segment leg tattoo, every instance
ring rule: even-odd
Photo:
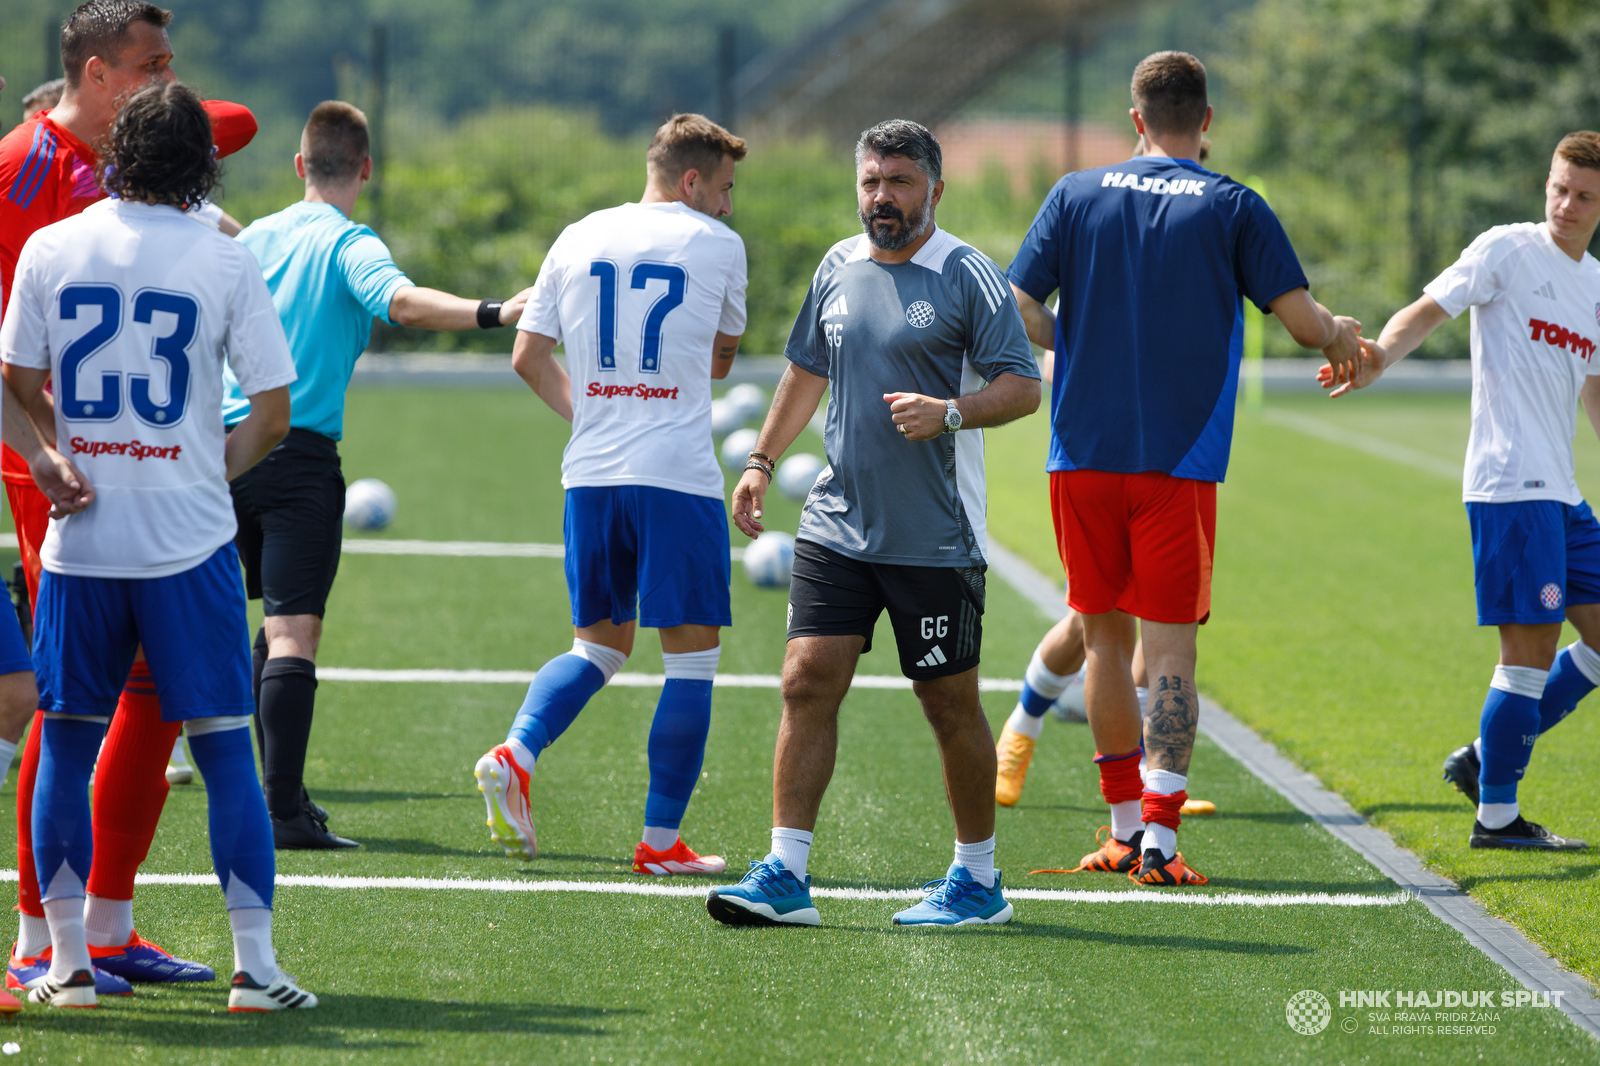
[[[1149,712],[1145,722],[1145,740],[1148,763],[1151,767],[1187,775],[1197,726],[1199,704],[1193,682],[1176,675],[1163,675],[1152,680]]]

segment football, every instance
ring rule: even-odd
[[[787,498],[800,503],[806,499],[815,483],[826,469],[826,462],[820,457],[811,453],[797,453],[783,460],[778,468],[775,481],[780,492]]]
[[[749,418],[738,404],[726,398],[720,398],[711,403],[712,436],[722,437],[742,427]]]
[[[722,444],[720,455],[723,465],[731,471],[741,471],[749,458],[749,454],[755,447],[759,435],[754,429],[742,428],[729,433]]]
[[[378,531],[387,528],[393,521],[397,507],[397,498],[392,489],[383,481],[373,478],[364,478],[351,483],[347,489],[344,522],[353,528],[363,531]]]
[[[790,585],[794,556],[794,538],[785,532],[769,531],[762,534],[755,542],[745,549],[743,564],[747,575],[752,583],[762,588],[786,588]]]
[[[763,415],[767,407],[767,399],[764,390],[758,385],[751,383],[741,383],[730,388],[722,399],[738,408],[744,421]]]

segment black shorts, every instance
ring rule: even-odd
[[[878,564],[856,560],[814,542],[802,540],[796,543],[789,603],[788,637],[858,635],[866,638],[863,653],[870,652],[875,625],[881,612],[887,609],[896,636],[902,673],[913,680],[929,680],[964,672],[979,665],[985,595],[985,567],[954,567]]]
[[[336,441],[309,430],[291,429],[288,435],[265,459],[230,484],[238,527],[236,542],[245,571],[248,598],[262,598],[266,616],[307,615],[322,617],[340,560],[345,487]]]

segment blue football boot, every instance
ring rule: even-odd
[[[737,885],[717,887],[711,890],[706,905],[709,914],[718,921],[732,925],[773,925],[792,924],[816,926],[820,924],[820,916],[811,899],[809,875],[803,883],[785,866],[776,854],[770,854],[763,860],[750,862],[751,869]]]
[[[12,991],[31,990],[43,983],[48,974],[51,960],[51,949],[47,947],[40,955],[29,958],[17,958],[14,946],[6,972],[5,987]],[[133,993],[132,985],[122,977],[94,968],[95,991],[97,995],[128,995]]]
[[[1009,921],[1014,909],[1002,896],[1000,872],[996,871],[993,888],[986,888],[974,880],[963,865],[952,864],[945,878],[930,882],[923,887],[927,897],[913,907],[895,914],[891,922],[899,926],[961,926],[979,924],[1000,924]]]
[[[90,946],[91,960],[97,969],[132,982],[207,982],[215,980],[215,973],[212,968],[199,963],[175,957],[159,946],[144,939],[134,932],[129,941],[122,946],[106,947]]]

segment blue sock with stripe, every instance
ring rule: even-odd
[[[1539,704],[1548,672],[1537,668],[1496,666],[1481,718],[1480,823],[1490,829],[1502,828],[1517,817],[1517,788],[1530,758],[1540,725]]]
[[[720,647],[701,652],[663,655],[666,679],[652,724],[648,746],[650,784],[646,802],[644,843],[658,851],[671,847],[702,769],[711,716],[713,681],[720,656]]]
[[[1600,654],[1578,641],[1560,652],[1548,676],[1539,706],[1541,735],[1558,724],[1575,709],[1579,702],[1597,687],[1595,678],[1600,678]]]
[[[523,753],[515,751],[519,744],[531,760],[536,760],[545,748],[563,734],[594,695],[614,676],[626,659],[626,655],[616,649],[576,639],[573,651],[553,658],[538,671],[507,735],[507,742],[522,762]],[[522,769],[531,773],[534,765],[529,761]]]
[[[36,772],[31,823],[35,869],[42,901],[85,897],[93,850],[92,813],[88,790],[91,775],[106,731],[106,719],[48,716],[43,719],[38,768]]]
[[[187,739],[191,757],[204,779],[207,793],[209,838],[212,859],[229,910],[248,907],[271,908],[275,882],[274,837],[262,788],[258,779],[248,718],[241,718],[236,726],[226,727],[233,719],[219,720],[197,719],[190,723]],[[213,723],[224,728],[206,728]]]

